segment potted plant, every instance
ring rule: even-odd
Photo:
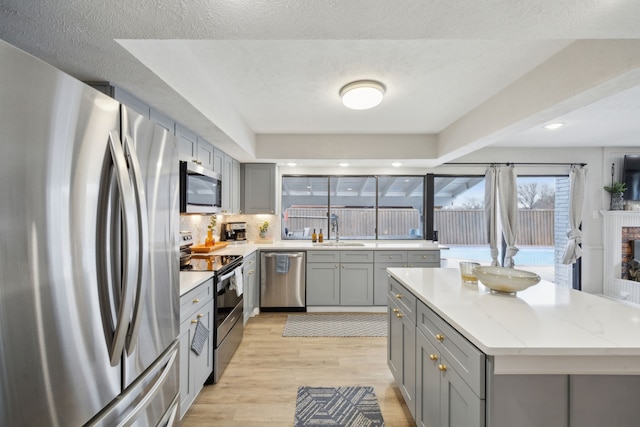
[[[266,235],[268,230],[269,222],[265,220],[263,224],[259,226],[260,237],[262,238],[266,238]]]
[[[208,230],[207,232],[207,236],[205,240],[205,246],[209,246],[210,247],[215,245],[215,240],[213,235],[215,227],[216,227],[217,223],[217,217],[215,214],[211,216],[209,225],[207,226]]]
[[[611,199],[610,210],[622,210],[624,206],[624,201],[623,196],[626,189],[626,184],[623,182],[612,182],[611,186],[604,186],[603,189],[611,194]]]

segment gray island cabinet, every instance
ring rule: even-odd
[[[635,427],[640,426],[640,406],[636,402],[640,392],[640,309],[623,303],[565,288],[544,281],[516,295],[494,294],[481,284],[469,286],[461,283],[458,269],[419,269],[389,268],[388,299],[389,307],[388,365],[418,426],[441,427],[600,427],[604,426]]]

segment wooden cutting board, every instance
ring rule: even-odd
[[[191,247],[192,252],[197,253],[207,253],[222,249],[228,246],[229,242],[217,242],[213,245],[215,246],[195,245]]]

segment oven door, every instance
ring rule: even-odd
[[[220,173],[218,174],[192,162],[180,162],[180,213],[218,213],[221,207],[221,200],[222,186]]]
[[[217,278],[217,290],[215,304],[216,347],[218,347],[238,320],[242,321],[243,313],[243,294],[238,295],[238,292],[234,286],[232,286],[234,277],[237,269],[241,274],[242,268],[242,263],[235,269]]]

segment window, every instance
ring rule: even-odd
[[[518,216],[519,230],[516,246],[520,249],[514,258],[516,267],[535,272],[545,279],[563,286],[572,287],[572,266],[563,265],[560,261],[567,241],[568,219],[569,176],[517,176],[518,196]],[[489,264],[491,259],[488,241],[484,205],[485,180],[483,176],[433,176],[433,229],[438,231],[439,242],[451,248],[442,253],[447,267],[456,267],[459,261],[466,260]],[[500,253],[498,259],[502,259],[503,249],[498,244]]]
[[[283,239],[310,239],[314,230],[323,232],[325,239],[335,239],[337,234],[340,239],[424,239],[424,176],[282,176],[282,221]]]

